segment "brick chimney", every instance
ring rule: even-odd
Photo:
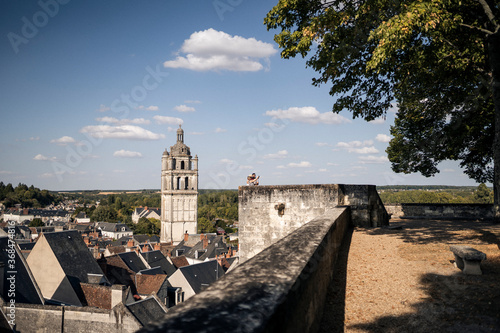
[[[186,230],[186,233],[184,235],[184,242],[187,242],[189,238],[189,235]]]
[[[160,243],[156,243],[155,245],[154,243],[154,250],[161,250],[161,246]]]
[[[207,237],[205,237],[202,239],[203,245],[203,249],[206,249],[208,245],[208,241]]]
[[[200,236],[200,240],[203,240],[205,236],[206,235],[202,234]]]
[[[149,250],[149,246],[148,245],[144,245],[143,249],[142,247],[142,252],[148,252]]]
[[[127,243],[127,247],[131,248],[132,247],[134,246],[134,242],[132,238],[131,237]]]

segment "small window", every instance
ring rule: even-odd
[[[181,161],[180,165],[180,169],[183,170],[185,169],[185,162],[183,161]]]

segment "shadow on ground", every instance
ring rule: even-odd
[[[401,229],[376,228],[372,229],[366,229],[369,234],[391,234],[396,236],[402,238],[404,242],[416,244],[442,243],[453,244],[457,243],[478,244],[495,244],[500,250],[500,225],[491,221],[453,220],[431,220],[409,219],[398,219],[390,221],[391,227],[401,227]]]
[[[485,246],[491,250],[486,261],[481,264],[483,275],[477,276],[466,275],[459,271],[453,275],[423,274],[420,278],[420,287],[424,295],[421,302],[410,304],[414,312],[398,316],[382,316],[371,322],[344,327],[346,278],[350,238],[340,257],[341,266],[327,296],[327,303],[325,307],[325,315],[323,319],[320,332],[342,332],[349,331],[379,333],[394,332],[458,332],[462,333],[483,332],[500,332],[500,250],[500,225],[486,221],[430,220],[391,220],[391,228],[362,229],[369,234],[378,235],[383,234],[400,238],[409,245],[417,245],[434,249],[438,245],[445,248],[450,244],[457,244]],[[402,229],[391,229],[394,227]]]

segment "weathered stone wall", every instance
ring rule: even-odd
[[[327,211],[325,215],[318,216],[233,270],[201,293],[170,309],[163,322],[143,328],[140,332],[292,332],[313,332],[317,330],[322,314],[327,290],[335,271],[335,265],[340,247],[347,233],[352,231],[349,207],[338,207]]]
[[[321,185],[254,186],[243,186],[239,188],[239,228],[240,262],[244,262],[262,250],[276,242],[314,218],[323,215],[329,210],[339,206],[351,206],[353,225],[366,227],[379,226],[388,224],[388,216],[374,185],[351,185],[323,184]]]
[[[112,333],[135,332],[142,327],[138,320],[130,313],[122,303],[111,310],[106,310],[89,307],[71,307],[40,305],[16,304],[16,311],[15,315],[16,331],[22,333],[61,332]]]
[[[392,218],[422,218],[445,219],[471,219],[476,220],[489,219],[493,219],[493,205],[489,204],[422,204],[409,203],[405,204],[384,205],[386,209]]]

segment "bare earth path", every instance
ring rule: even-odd
[[[391,227],[401,227],[401,229],[378,228],[374,229],[354,229],[349,250],[345,248],[341,255],[340,276],[330,289],[320,332],[500,332],[500,225],[489,222],[428,220],[391,220]],[[469,245],[487,254],[487,260],[482,263],[483,276],[465,275],[452,264],[454,257],[448,247],[454,244]]]

